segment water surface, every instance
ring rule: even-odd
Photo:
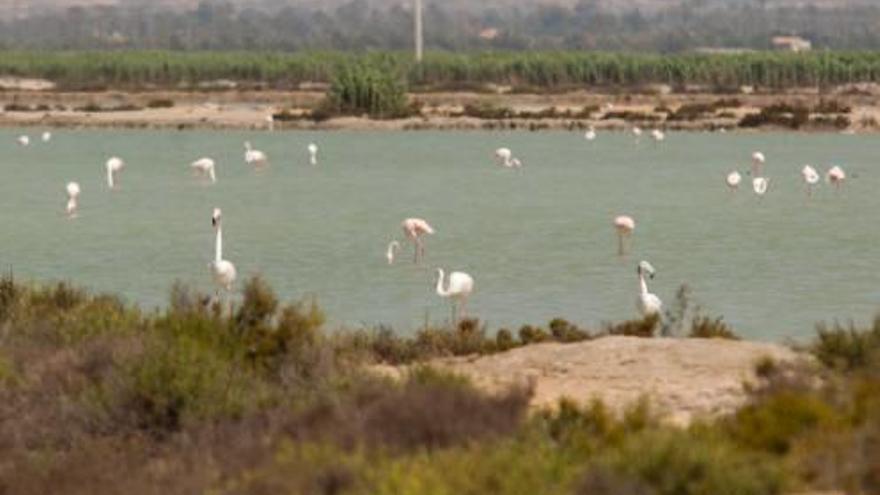
[[[441,322],[449,317],[448,305],[433,293],[433,267],[469,271],[477,281],[470,310],[494,327],[544,322],[559,315],[588,326],[635,316],[636,262],[649,259],[659,272],[650,289],[670,304],[679,285],[686,282],[707,314],[721,315],[745,336],[769,340],[810,335],[817,320],[871,318],[880,299],[876,258],[880,244],[878,178],[874,167],[880,144],[874,137],[827,134],[743,134],[671,133],[660,147],[645,140],[637,146],[627,133],[602,133],[590,144],[577,133],[415,132],[288,132],[56,131],[51,143],[19,148],[13,138],[24,131],[6,130],[0,133],[0,182],[2,189],[0,264],[20,278],[70,280],[97,290],[117,292],[147,308],[163,305],[174,279],[212,291],[208,264],[213,254],[212,207],[224,208],[225,257],[237,265],[240,276],[263,274],[286,300],[316,296],[335,325],[388,324],[409,332],[427,320]],[[412,216],[427,218],[438,232],[427,240],[428,264],[413,267],[406,245],[396,266],[387,266],[383,251],[391,238],[401,239],[400,220]],[[724,175],[735,166],[745,173],[753,150],[767,154],[771,191],[760,200],[748,188],[731,195],[724,186]],[[837,162],[855,176],[838,195],[824,183],[810,201],[805,194],[798,170],[807,162],[823,170]],[[611,218],[625,212],[638,221],[633,255],[618,259]],[[187,164],[205,154],[217,159],[219,183],[211,187],[193,178]],[[270,169],[258,174],[242,162],[242,142],[249,139],[273,159]],[[83,188],[80,217],[70,222],[64,216],[64,184],[77,179]],[[120,190],[110,192],[104,182],[103,162],[113,154],[126,159]],[[498,146],[510,146],[526,165],[520,172],[497,168],[490,157]],[[310,168],[305,146],[313,141],[321,146],[320,166]]]

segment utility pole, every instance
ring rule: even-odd
[[[423,30],[422,7],[422,0],[414,0],[414,15],[415,31],[414,35],[415,41],[415,58],[418,63],[422,62],[423,56]]]

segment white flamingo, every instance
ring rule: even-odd
[[[496,159],[500,165],[508,168],[519,168],[522,166],[521,162],[517,158],[513,157],[512,151],[508,148],[504,147],[496,149],[495,154]]]
[[[761,151],[757,151],[752,154],[752,177],[762,177],[764,170],[764,166],[766,162],[766,157]]]
[[[593,126],[589,126],[589,127],[586,132],[585,131],[584,138],[588,141],[592,141],[596,139],[597,135],[595,128]]]
[[[820,179],[820,175],[815,168],[809,165],[804,165],[801,171],[802,177],[805,183],[806,187],[807,195],[812,197],[813,187],[819,183]]]
[[[244,145],[246,151],[244,157],[246,163],[257,167],[266,165],[268,162],[268,156],[263,152],[259,150],[254,149],[248,140]]]
[[[439,296],[452,300],[452,307],[453,323],[456,323],[460,317],[466,316],[466,310],[467,300],[474,288],[474,280],[469,274],[462,272],[453,272],[449,274],[448,282],[444,288],[444,270],[437,267],[437,273],[436,292]]]
[[[659,297],[652,293],[648,292],[647,282],[645,278],[646,274],[653,280],[655,271],[652,265],[646,261],[641,261],[638,266],[637,271],[639,279],[639,292],[636,304],[638,310],[641,315],[646,318],[652,316],[659,315],[662,308],[662,302]]]
[[[386,258],[389,265],[393,265],[395,260],[396,252],[401,248],[401,244],[396,240],[392,240],[388,245],[386,251]]]
[[[48,143],[52,138],[52,133],[48,131],[44,131],[46,132],[43,132],[41,137],[43,142],[46,143]]]
[[[17,138],[17,142],[19,145],[24,147],[29,146],[30,142],[30,137],[26,135],[22,135]]]
[[[210,265],[214,282],[217,288],[218,297],[221,289],[226,291],[228,295],[231,292],[237,276],[237,272],[234,264],[227,260],[223,259],[222,246],[222,211],[218,208],[214,208],[212,218],[212,225],[215,231],[215,256],[213,261]]]
[[[215,160],[205,157],[195,161],[190,164],[191,169],[198,174],[209,179],[212,183],[216,183],[217,181],[215,169]]]
[[[319,149],[316,143],[310,143],[307,148],[309,155],[309,161],[312,166],[318,165],[318,153]]]
[[[726,179],[726,183],[732,192],[733,191],[737,190],[741,184],[742,178],[741,174],[737,171],[732,171],[727,175]]]
[[[635,222],[633,218],[625,215],[615,217],[613,224],[617,232],[618,238],[618,254],[621,256],[625,255],[626,251],[625,242],[626,239],[631,239],[633,233],[635,229]]]
[[[659,129],[656,129],[652,130],[651,135],[655,143],[659,143],[665,140],[665,133]]]
[[[275,123],[274,115],[272,114],[268,114],[265,119],[267,124],[267,127],[269,131],[274,131]]]
[[[826,178],[829,183],[834,186],[836,190],[838,190],[847,177],[843,169],[839,166],[836,165],[829,169],[826,175]]]
[[[110,189],[115,189],[117,184],[116,176],[125,168],[125,162],[120,158],[115,156],[108,159],[105,165],[107,182]]]
[[[769,179],[762,177],[754,177],[753,180],[753,189],[755,193],[759,196],[764,196],[768,190],[769,184]]]
[[[433,235],[435,231],[425,219],[415,218],[407,218],[402,223],[402,228],[405,235],[413,244],[415,253],[414,257],[414,261],[417,265],[423,256],[424,258],[425,250],[424,244],[421,238],[424,235]]]
[[[631,130],[632,133],[637,143],[640,142],[643,132],[641,128],[637,126],[633,126]]]
[[[81,191],[80,185],[76,182],[70,182],[66,185],[66,189],[68,200],[66,207],[66,213],[69,218],[74,218],[77,216],[78,206],[78,201]]]

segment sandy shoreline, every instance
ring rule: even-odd
[[[365,130],[369,131],[422,130],[581,130],[593,126],[598,130],[624,130],[636,125],[646,128],[658,127],[671,130],[711,131],[718,130],[740,130],[738,123],[745,115],[757,113],[761,108],[780,102],[813,106],[831,100],[850,107],[851,111],[845,116],[850,123],[845,127],[807,125],[802,131],[880,132],[880,106],[874,94],[837,94],[823,95],[807,92],[778,95],[731,95],[698,94],[616,95],[598,94],[585,91],[561,94],[426,93],[410,96],[422,104],[421,116],[395,120],[374,120],[363,117],[342,117],[318,122],[306,119],[269,123],[268,116],[284,111],[295,115],[305,113],[321,101],[323,93],[315,91],[282,92],[264,91],[179,92],[169,91],[143,92],[114,92],[0,91],[0,127],[175,129],[308,130]],[[740,105],[709,116],[688,120],[667,120],[661,109],[679,109],[682,105],[709,104],[725,99],[735,99]],[[461,115],[466,106],[504,107],[516,112],[532,113],[530,117],[490,119]],[[601,108],[587,118],[569,117],[585,107]],[[542,117],[533,115],[551,109],[560,116]],[[635,118],[619,118],[618,114],[635,114]],[[780,129],[778,127],[761,127],[756,130]]]

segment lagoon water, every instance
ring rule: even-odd
[[[263,274],[285,300],[315,296],[334,325],[390,325],[403,332],[413,331],[427,320],[439,323],[449,318],[448,304],[433,293],[434,267],[468,271],[477,281],[469,309],[493,328],[545,322],[557,315],[593,328],[605,321],[635,317],[636,263],[647,258],[659,271],[650,289],[670,305],[679,286],[686,282],[706,314],[722,316],[744,336],[766,340],[808,337],[817,321],[871,319],[880,302],[880,227],[880,175],[876,171],[880,142],[876,137],[827,134],[670,133],[659,147],[645,138],[637,145],[628,133],[601,133],[595,142],[586,142],[579,133],[403,132],[56,131],[50,144],[38,142],[36,129],[0,132],[0,185],[2,189],[0,267],[20,279],[69,280],[95,290],[116,292],[148,309],[163,305],[175,279],[212,292],[208,263],[213,255],[212,207],[223,208],[225,257],[237,264],[240,281],[250,274]],[[427,239],[427,264],[415,267],[407,244],[391,268],[383,256],[389,240],[402,238],[400,220],[412,216],[427,218],[438,232]],[[732,195],[724,184],[724,175],[736,166],[744,173],[753,150],[762,150],[768,157],[769,194],[759,200],[747,186]],[[830,162],[842,165],[853,176],[838,195],[825,183],[809,201],[798,171],[807,162],[824,171]],[[637,220],[634,252],[624,260],[617,256],[612,217],[625,212]],[[192,177],[188,163],[207,154],[217,161],[219,183],[210,187]],[[82,190],[80,216],[71,222],[63,214],[66,181],[79,180]],[[242,161],[245,139],[270,155],[272,166],[258,174]],[[109,191],[104,181],[104,161],[113,154],[126,160],[119,191]],[[520,172],[494,166],[492,153],[496,147],[510,146],[526,165]],[[319,167],[309,167],[306,146],[312,140],[321,146]],[[15,135],[31,132],[31,147],[16,146]]]

